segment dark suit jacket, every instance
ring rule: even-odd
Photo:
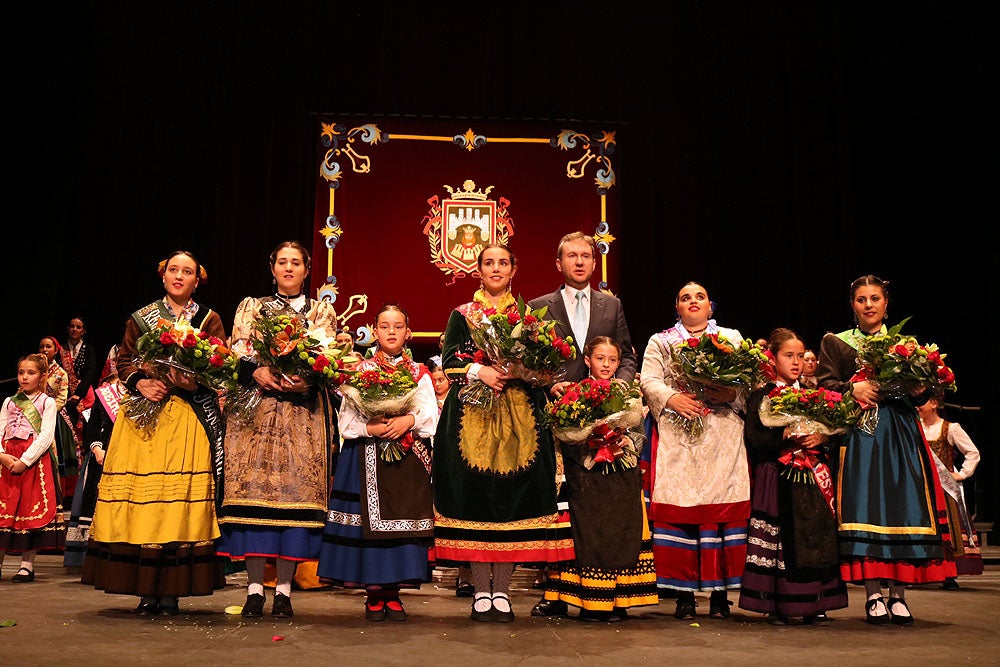
[[[613,296],[591,289],[591,305],[590,320],[586,342],[597,336],[607,336],[618,342],[622,349],[620,365],[616,374],[617,378],[630,381],[634,378],[637,368],[637,359],[631,343],[630,336],[620,300]],[[544,306],[548,307],[546,319],[557,320],[555,331],[559,337],[573,336],[569,318],[563,299],[562,286],[553,293],[532,300],[528,303],[532,309],[538,309]],[[576,382],[588,377],[588,371],[578,345],[576,358],[563,366],[568,370],[564,380]]]

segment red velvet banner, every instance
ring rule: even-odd
[[[319,296],[333,301],[342,325],[349,327],[361,344],[368,344],[374,315],[384,302],[397,302],[408,312],[414,337],[435,345],[453,307],[470,300],[479,283],[475,260],[479,247],[490,242],[506,243],[515,254],[518,270],[511,289],[526,300],[554,290],[562,283],[555,264],[557,245],[563,234],[578,230],[593,234],[602,252],[592,287],[615,292],[618,272],[613,243],[619,222],[615,129],[513,122],[320,116],[312,286]]]

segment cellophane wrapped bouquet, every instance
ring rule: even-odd
[[[172,321],[160,318],[156,326],[137,339],[135,364],[152,377],[169,382],[169,372],[180,373],[217,392],[232,390],[237,386],[237,371],[238,357],[229,350],[222,340],[198,329],[182,318]],[[155,429],[159,416],[166,401],[154,402],[136,392],[126,394],[121,403],[122,412],[138,427],[148,433]]]
[[[353,404],[359,412],[370,420],[383,416],[392,417],[403,415],[412,411],[417,396],[418,386],[409,366],[409,361],[405,359],[391,370],[385,370],[377,367],[356,371],[340,389],[343,396]],[[408,433],[400,440],[395,440],[380,438],[377,444],[380,458],[385,461],[392,462],[402,459],[410,450],[413,444],[412,434]]]
[[[557,321],[545,319],[547,306],[533,311],[519,295],[516,312],[502,313],[490,308],[483,311],[483,318],[476,326],[470,326],[470,335],[474,343],[492,364],[514,378],[536,385],[549,385],[559,381],[565,374],[564,363],[577,357],[573,337],[559,338],[554,331]],[[491,408],[495,395],[494,390],[477,380],[470,383],[459,392],[459,397],[465,404],[487,409]]]
[[[256,318],[252,326],[253,337],[251,342],[259,364],[270,367],[272,372],[283,376],[287,379],[297,376],[309,384],[327,388],[336,388],[343,384],[352,372],[345,367],[357,361],[358,357],[347,353],[322,331],[312,331],[307,328],[305,319],[285,314],[272,315],[265,311]],[[237,388],[227,394],[225,405],[227,418],[240,421],[248,421],[259,405],[262,395],[255,383],[246,387]]]
[[[547,416],[554,436],[561,442],[582,447],[581,460],[588,470],[599,464],[605,473],[618,468],[631,468],[636,465],[644,442],[643,423],[644,419],[643,406],[638,381],[628,382],[588,378],[577,383],[572,383],[559,398],[548,405]]]
[[[681,378],[680,383],[682,390],[694,393],[702,401],[706,400],[704,391],[706,386],[731,387],[743,391],[751,391],[765,379],[765,369],[769,368],[769,360],[764,349],[759,345],[746,339],[734,343],[722,334],[713,333],[689,338],[678,347],[669,347],[676,375]],[[703,414],[691,419],[686,418],[672,410],[668,410],[670,422],[694,438],[701,436],[704,430],[703,417],[711,411],[707,405]]]
[[[954,372],[945,363],[946,354],[939,351],[937,344],[921,344],[915,337],[901,334],[901,330],[910,318],[906,318],[885,332],[865,337],[859,345],[857,357],[860,370],[851,378],[851,382],[869,381],[876,385],[880,398],[900,398],[928,389],[936,390],[942,394],[957,391]],[[872,434],[878,422],[878,406],[860,405],[863,410],[858,427]]]
[[[769,427],[785,427],[785,437],[817,433],[829,436],[845,432],[848,428],[856,423],[859,415],[856,403],[850,394],[845,395],[822,388],[798,388],[791,386],[783,386],[772,389],[760,404],[759,415],[763,424]]]

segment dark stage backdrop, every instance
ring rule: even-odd
[[[617,286],[639,351],[651,334],[671,323],[672,297],[683,281],[702,280],[717,303],[718,321],[755,338],[777,326],[793,326],[816,346],[823,332],[851,325],[847,288],[852,278],[870,271],[892,281],[891,318],[911,317],[910,332],[941,345],[959,377],[954,403],[983,410],[957,413],[984,451],[979,480],[996,479],[996,346],[984,329],[995,309],[992,249],[982,236],[993,210],[993,50],[986,5],[923,0],[905,3],[697,2],[617,3],[494,3],[487,6],[342,2],[80,2],[55,12],[43,5],[29,8],[8,46],[22,67],[12,67],[8,77],[6,279],[0,379],[14,375],[14,360],[49,332],[62,336],[70,314],[82,313],[102,351],[119,337],[129,311],[161,295],[155,265],[170,249],[189,247],[205,261],[211,277],[197,294],[230,321],[242,296],[270,291],[266,257],[279,240],[313,240],[318,189],[317,116],[330,115],[443,120],[465,127],[519,125],[615,127],[622,148],[617,166],[620,219],[612,252],[620,262]],[[550,257],[526,261],[548,288],[558,281]],[[344,210],[343,251],[366,207],[360,203]],[[521,196],[510,199],[514,221],[531,220],[536,206]],[[532,247],[531,226],[518,223],[512,244]],[[344,261],[371,263],[372,257],[344,251]],[[439,192],[444,180],[419,188],[429,196]],[[513,190],[516,174],[503,174],[503,191]],[[427,248],[412,251],[427,271]],[[501,183],[498,177],[472,179],[482,186]],[[413,203],[416,226],[426,201]],[[553,233],[537,243],[551,253]]]

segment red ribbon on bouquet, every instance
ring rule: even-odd
[[[414,437],[411,431],[407,431],[403,437],[399,439],[399,443],[400,447],[404,453],[410,452],[414,444]]]
[[[621,431],[608,427],[607,424],[599,424],[593,429],[593,433],[588,443],[591,449],[595,450],[594,461],[601,463],[610,463],[623,456],[624,451],[620,443],[623,437],[623,435]]]
[[[808,471],[812,473],[815,482],[823,495],[825,502],[835,517],[836,513],[834,499],[832,475],[829,468],[818,456],[816,451],[799,447],[785,449],[778,459],[778,462],[792,469]]]

